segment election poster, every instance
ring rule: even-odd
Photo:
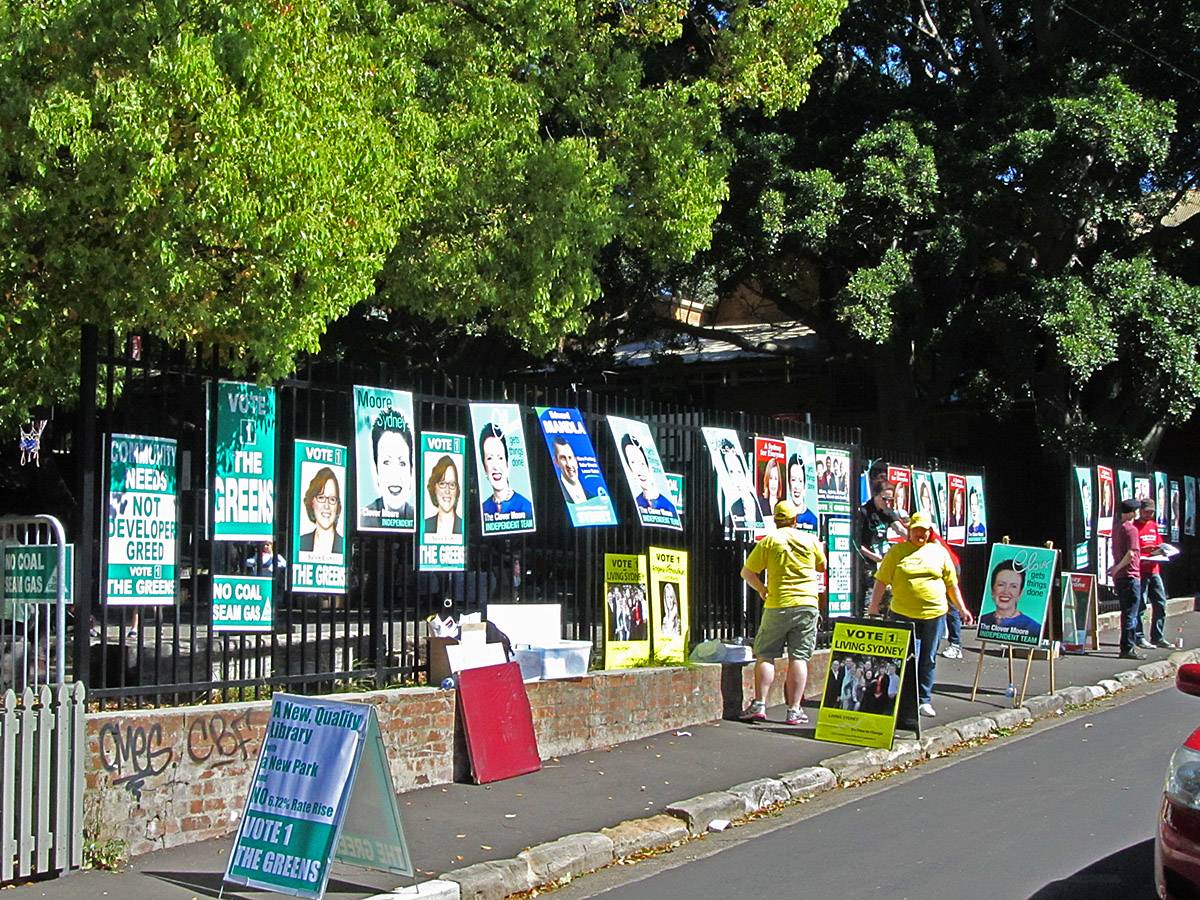
[[[847,517],[835,516],[827,519],[828,539],[827,568],[826,574],[827,614],[829,618],[850,615],[852,610],[854,549],[853,544],[853,521]]]
[[[1197,500],[1196,487],[1196,478],[1192,476],[1184,476],[1184,497],[1185,503],[1184,526],[1184,533],[1189,536],[1196,536],[1196,504]]]
[[[296,439],[294,443],[293,471],[294,475],[292,546],[296,552],[296,562],[290,566],[292,590],[312,593],[341,594],[346,593],[345,514],[344,502],[348,455],[347,447],[340,445]]]
[[[604,665],[606,669],[629,667],[649,660],[651,656],[649,623],[650,611],[647,557],[642,555],[605,554],[605,628]]]
[[[682,474],[667,472],[665,476],[669,489],[669,496],[676,508],[679,516],[682,517],[686,512],[686,476]]]
[[[267,577],[212,575],[212,631],[217,632],[271,632],[273,624],[273,578]]]
[[[1156,516],[1161,534],[1167,534],[1170,524],[1169,489],[1167,473],[1162,472],[1154,472],[1154,498],[1156,505]]]
[[[217,541],[266,541],[274,538],[276,451],[276,397],[274,388],[234,382],[219,382],[216,386],[216,403],[214,429],[213,539]]]
[[[798,510],[796,525],[798,529],[817,533],[819,528],[817,513],[818,507],[818,498],[815,465],[815,445],[811,442],[790,437],[785,437],[785,451],[787,455],[785,473],[786,497]]]
[[[910,629],[871,620],[840,620],[834,620],[829,662],[814,735],[816,739],[874,748],[891,748],[893,741],[909,653]]]
[[[1144,500],[1153,498],[1154,493],[1151,476],[1135,476],[1134,481],[1134,498],[1140,502]]]
[[[244,810],[231,846],[224,878],[227,882],[301,897],[320,898],[325,894],[334,858],[353,865],[412,876],[413,871],[373,706],[282,694],[276,694]]]
[[[949,517],[947,523],[945,539],[949,544],[959,546],[965,545],[966,540],[966,478],[961,475],[947,473],[947,483],[949,498]]]
[[[1180,541],[1182,530],[1182,502],[1180,482],[1176,480],[1170,480],[1169,488],[1170,507],[1169,511],[1170,525],[1170,540],[1176,543]]]
[[[1095,650],[1099,649],[1098,623],[1098,598],[1095,576],[1079,572],[1063,572],[1061,578],[1061,594],[1063,633],[1063,650],[1067,652],[1081,652],[1088,648]]]
[[[641,524],[645,527],[662,527],[677,530],[683,530],[676,504],[670,499],[670,486],[650,428],[645,422],[609,415],[607,420]]]
[[[574,527],[610,526],[617,524],[616,514],[605,478],[599,464],[594,446],[578,409],[534,407],[553,464],[571,522]]]
[[[530,467],[519,407],[515,404],[471,403],[470,410],[476,458],[482,534],[487,536],[534,532],[536,527],[531,485]]]
[[[932,474],[928,472],[914,469],[912,473],[912,484],[914,503],[913,512],[921,512],[928,516],[937,525],[938,519],[934,491]]]
[[[1118,500],[1134,496],[1134,489],[1133,476],[1131,472],[1127,470],[1116,470],[1117,490],[1117,496]]]
[[[976,475],[966,476],[967,502],[967,516],[966,543],[971,544],[982,544],[987,542],[987,520],[983,478]]]
[[[421,512],[419,516],[418,569],[422,571],[464,571],[466,561],[464,493],[467,439],[464,435],[422,432],[420,436]]]
[[[688,597],[688,555],[687,551],[659,548],[651,546],[649,550],[650,571],[649,576],[653,654],[656,662],[682,664],[686,661],[688,651],[689,608]]]
[[[702,431],[717,478],[719,494],[722,499],[720,510],[727,535],[737,531],[760,531],[763,527],[762,517],[738,434],[733,429],[702,427]]]
[[[914,504],[912,476],[911,470],[906,467],[892,466],[887,467],[887,481],[894,486],[894,511],[906,520],[914,511]]]
[[[1114,515],[1116,507],[1116,488],[1113,469],[1105,466],[1097,466],[1097,497],[1098,501],[1097,524],[1097,534],[1104,536],[1111,536],[1114,521]]]
[[[935,471],[930,474],[933,487],[936,513],[934,517],[938,532],[943,537],[947,535],[950,517],[950,510],[948,492],[948,482],[947,473],[943,471]]]
[[[978,639],[1027,646],[1037,646],[1043,637],[1058,557],[1058,550],[993,543],[978,626]]]
[[[826,515],[849,515],[851,511],[850,488],[850,468],[851,456],[848,450],[833,448],[819,448],[815,449],[816,461],[816,475],[819,513]]]
[[[108,605],[172,605],[175,601],[176,587],[177,522],[177,441],[167,438],[148,436],[113,434],[109,436],[107,522],[104,547],[106,564],[105,596]]]
[[[1085,540],[1090,540],[1093,536],[1094,519],[1092,473],[1090,467],[1075,467],[1077,494],[1082,525],[1082,535]]]
[[[3,601],[0,605],[0,619],[13,623],[28,621],[37,604],[52,604],[57,602],[59,583],[58,545],[31,545],[3,542]],[[73,603],[74,544],[67,544],[63,547],[65,577],[62,584],[65,603]]]
[[[759,436],[754,439],[754,469],[763,527],[759,534],[760,538],[775,528],[773,513],[775,507],[785,496],[786,447],[783,439]]]
[[[359,531],[378,532],[412,532],[415,528],[415,500],[414,479],[416,470],[413,457],[415,430],[412,392],[360,386],[354,386],[355,467],[358,510],[356,527]]]

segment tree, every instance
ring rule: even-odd
[[[753,105],[771,112],[800,103],[816,59],[814,43],[834,26],[841,1],[683,4],[680,0],[520,0],[492,3],[467,0],[156,0],[137,4],[123,0],[12,0],[0,15],[0,287],[5,297],[0,420],[10,424],[31,405],[67,397],[76,377],[77,328],[83,323],[223,346],[241,367],[267,380],[287,373],[297,352],[316,350],[327,325],[357,304],[481,331],[495,329],[541,352],[582,327],[600,287],[595,271],[605,248],[617,241],[659,265],[689,258],[706,245],[723,198],[728,160],[720,135],[720,110]]]
[[[733,111],[725,122],[735,149],[730,195],[711,248],[662,290],[705,281],[724,289],[746,283],[818,330],[832,354],[854,354],[875,372],[888,435],[920,445],[920,425],[938,404],[971,401],[993,411],[1032,401],[1045,442],[1072,448],[1152,454],[1163,425],[1189,417],[1200,397],[1200,295],[1193,219],[1176,226],[1179,210],[1196,197],[1197,106],[1194,73],[1200,73],[1200,10],[1188,3],[1037,2],[980,4],[974,0],[867,0],[849,7],[838,28],[820,45],[823,58],[805,106],[793,112]]]

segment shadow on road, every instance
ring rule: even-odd
[[[1050,883],[1033,895],[1029,900],[1078,900],[1083,897],[1093,900],[1156,900],[1153,873],[1153,839],[1148,839],[1097,861],[1066,878]]]

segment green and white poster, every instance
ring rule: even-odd
[[[233,841],[224,878],[227,882],[303,897],[319,898],[325,893],[333,859],[411,876],[412,870],[374,710],[370,705],[276,694],[242,818]]]
[[[628,667],[648,661],[651,655],[649,626],[650,612],[647,562],[645,555],[605,554],[605,622],[604,667],[608,669]]]
[[[415,530],[414,478],[416,470],[413,457],[415,434],[412,393],[373,387],[354,386],[355,465],[358,509],[357,526],[358,531],[395,532],[411,532]]]
[[[419,547],[418,568],[423,571],[461,571],[465,570],[466,554],[464,517],[464,493],[467,438],[463,435],[425,432],[420,435],[420,452],[422,497],[419,521]]]
[[[212,579],[212,631],[217,632],[268,632],[272,630],[273,616],[273,579],[269,577],[214,575]]]
[[[854,545],[853,544],[853,523],[850,518],[838,516],[827,519],[828,535],[827,571],[826,576],[828,605],[827,614],[829,618],[852,615]]]
[[[56,545],[28,545],[5,542],[3,546],[3,602],[0,606],[0,618],[9,621],[27,621],[35,603],[56,603],[59,580],[58,561],[58,549]],[[65,603],[73,602],[73,544],[68,544],[63,547],[66,576],[63,585]]]
[[[969,474],[966,478],[967,498],[967,521],[966,544],[980,544],[987,543],[988,538],[986,504],[985,499],[983,477]]]
[[[216,387],[214,473],[213,496],[213,539],[219,541],[272,541],[274,534],[276,454],[276,397],[274,388],[234,382],[219,382]]]
[[[910,629],[877,622],[834,620],[830,652],[830,660],[814,735],[816,739],[874,748],[890,748],[893,742],[907,659]]]
[[[1058,557],[1058,550],[1003,544],[993,544],[978,626],[978,638],[982,640],[1037,647],[1043,637]]]
[[[650,607],[653,651],[656,661],[684,664],[688,651],[689,611],[688,592],[688,555],[686,551],[651,547],[649,548],[650,578]]]
[[[475,446],[482,532],[484,536],[532,532],[537,531],[532,496],[529,455],[524,439],[520,410],[516,404],[471,403],[470,410]]]
[[[298,440],[294,444],[293,472],[294,477],[292,545],[297,559],[290,567],[292,590],[313,593],[340,594],[346,593],[345,518],[344,489],[347,471],[347,448],[341,445]]]
[[[830,515],[849,515],[851,511],[850,490],[850,479],[851,457],[849,451],[836,448],[819,448],[815,449],[816,457],[816,478],[820,513]]]
[[[819,528],[817,513],[818,493],[815,466],[815,445],[811,442],[790,437],[785,437],[786,464],[785,469],[785,497],[795,505],[799,512],[796,523],[798,529],[817,533]]]
[[[112,434],[109,439],[108,468],[107,523],[105,538],[105,597],[108,605],[170,605],[175,603],[177,538],[177,441],[167,438],[148,436]]]

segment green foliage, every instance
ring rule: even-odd
[[[121,871],[121,867],[128,860],[128,848],[125,842],[115,838],[102,841],[85,833],[83,852],[83,868],[107,871]]]

